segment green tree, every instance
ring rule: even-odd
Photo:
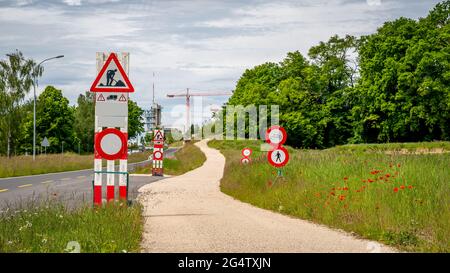
[[[43,73],[42,67],[37,67],[34,61],[30,59],[26,59],[20,51],[16,50],[16,52],[7,55],[8,60],[0,60],[0,129],[0,153],[6,153],[9,158],[12,151],[16,151],[18,145],[21,138],[21,124],[25,114],[21,107],[26,94],[29,92],[33,84],[33,76],[38,77]]]
[[[94,118],[95,114],[94,99],[94,93],[90,92],[86,92],[84,95],[82,94],[79,95],[77,101],[77,107],[75,108],[74,119],[74,131],[76,136],[80,143],[81,150],[84,152],[93,152],[94,134],[95,129]]]
[[[52,86],[47,86],[43,92],[39,95],[37,103],[36,119],[37,143],[40,143],[44,137],[47,137],[50,143],[50,147],[47,148],[47,152],[61,152],[64,144],[64,151],[74,150],[75,140],[75,135],[73,130],[74,120],[74,108],[70,106],[68,99],[63,96],[62,91]],[[32,127],[27,129],[31,131]]]
[[[131,140],[132,139],[136,137],[141,133],[144,132],[144,124],[142,120],[142,116],[144,112],[144,110],[139,107],[136,102],[135,102],[130,99],[129,98],[128,105],[128,136]]]

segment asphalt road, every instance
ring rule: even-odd
[[[5,178],[0,179],[0,208],[11,207],[17,208],[45,200],[56,199],[65,203],[70,206],[92,202],[92,191],[93,169],[37,175]],[[137,190],[142,186],[165,178],[161,177],[141,176],[129,176],[129,199],[134,200],[138,194]],[[143,161],[145,162],[133,163],[128,164],[128,171],[131,172],[135,167],[150,164],[152,161]],[[164,153],[165,157],[171,156],[178,149],[174,148],[169,148]],[[103,175],[103,186],[106,182],[106,175]],[[117,175],[115,179],[117,186],[118,180]]]

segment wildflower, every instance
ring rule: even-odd
[[[394,192],[398,192],[399,189],[396,187],[394,188]]]
[[[401,166],[400,162],[398,165],[397,163],[397,167],[400,168]]]
[[[345,201],[345,196],[344,195],[340,195],[339,198],[339,200],[343,201],[344,199]]]
[[[414,187],[411,185],[409,185],[408,188],[411,189]]]
[[[341,190],[348,191],[349,190],[348,187],[345,187]]]
[[[366,180],[362,180],[363,184],[364,183],[368,182]]]
[[[373,183],[375,181],[371,179],[368,179],[369,184],[370,183]]]
[[[347,180],[348,180],[348,177],[345,177],[342,179]]]
[[[391,176],[388,172],[385,176],[387,178],[389,178]]]
[[[330,192],[330,196],[331,195],[335,196],[335,193],[334,192]]]
[[[404,190],[402,189],[405,189],[405,187],[406,186],[402,185],[401,184],[400,189]]]

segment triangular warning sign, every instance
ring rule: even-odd
[[[103,95],[104,94],[99,94],[98,99],[97,97],[97,101],[105,101],[105,99]]]
[[[119,99],[120,102],[126,102],[127,100],[125,96],[123,95],[125,94],[122,94]]]
[[[156,131],[156,132],[153,140],[156,141],[161,141],[163,140],[163,136],[160,130]]]
[[[97,76],[90,89],[90,91],[95,92],[134,92],[134,88],[124,70],[119,62],[115,53],[111,53]]]

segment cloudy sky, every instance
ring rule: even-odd
[[[156,99],[164,108],[163,121],[168,125],[179,119],[171,110],[183,112],[183,100],[166,98],[167,93],[179,93],[189,87],[194,92],[231,91],[244,70],[267,61],[280,62],[289,51],[299,50],[306,55],[309,48],[335,34],[365,35],[374,32],[383,22],[403,16],[411,18],[424,17],[439,0],[295,0],[287,1],[241,0],[206,1],[184,0],[149,1],[139,0],[57,0],[53,1],[21,0],[14,1],[0,0],[0,58],[16,49],[21,50],[27,58],[32,58],[37,61],[63,53],[66,57],[45,63],[45,73],[40,82],[40,87],[51,84],[62,90],[74,105],[78,95],[88,90],[95,77],[95,53],[101,51],[130,52],[130,78],[136,90],[132,97],[142,108],[149,108],[152,96],[152,73],[155,72]],[[202,102],[204,108],[224,103],[227,97],[207,97]]]

